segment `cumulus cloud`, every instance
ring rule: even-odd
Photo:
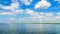
[[[24,10],[26,11],[26,14],[34,15],[35,12],[32,10],[28,9]]]
[[[41,16],[42,15],[46,14],[44,12],[40,12]]]
[[[20,9],[18,10],[12,10],[12,13],[19,14],[23,14],[24,12],[24,10]]]
[[[45,0],[42,0],[35,5],[35,9],[40,8],[41,8],[45,9],[50,7],[51,5],[51,3]]]
[[[39,22],[39,23],[46,22],[47,23],[47,22],[51,22],[52,23],[52,22],[55,22],[55,21],[58,22],[58,21],[55,20],[59,20],[60,19],[60,13],[57,13],[58,16],[55,16],[53,14],[52,12],[49,12],[49,13],[40,12],[40,13],[30,9],[25,9],[25,10],[23,10],[19,8],[20,7],[20,4],[19,4],[18,0],[12,0],[12,3],[10,4],[10,6],[3,6],[2,4],[0,4],[0,8],[4,9],[4,10],[10,10],[10,12],[0,12],[0,15],[16,15],[16,14],[23,14],[24,13],[24,14],[28,14],[30,16],[30,18],[29,17],[28,18],[21,18],[20,22],[27,22],[28,23],[28,22]],[[43,8],[44,10],[45,8],[49,8],[52,5],[47,1],[46,0],[42,0],[35,5],[35,9],[37,9],[37,8]],[[21,2],[24,3],[25,5],[30,5],[32,1],[32,0],[20,0]],[[15,18],[11,18],[9,20],[12,22],[15,20]],[[26,13],[23,12],[25,11]],[[54,17],[53,17],[54,16]]]
[[[18,0],[11,0],[13,4],[14,3],[19,1]]]
[[[53,17],[54,16],[52,12],[48,12],[50,13],[46,13],[45,16],[49,17]]]
[[[3,6],[0,8],[7,10],[9,10],[13,8],[9,6],[8,6]]]
[[[33,0],[19,0],[26,5],[30,5],[32,1]]]
[[[32,15],[32,19],[43,19],[45,17],[43,15],[39,15],[43,13],[39,13],[29,9],[26,9],[26,13],[30,15],[31,17]]]
[[[10,12],[0,12],[0,15],[14,15],[14,13]]]
[[[19,8],[20,6],[19,2],[17,1],[19,0],[12,0],[12,4],[11,2],[10,6],[4,6],[1,4],[0,3],[0,8],[4,9],[5,10],[9,10],[9,12],[0,12],[0,15],[12,15],[21,14],[25,11]]]
[[[0,8],[4,9],[5,10],[10,10],[19,9],[20,5],[18,1],[19,0],[12,0],[12,4],[11,2],[10,6],[4,6],[1,4],[0,3],[1,7]]]
[[[11,5],[9,6],[3,6],[0,8],[7,10],[11,10],[19,8],[19,3],[17,2],[15,3],[11,3]]]
[[[19,10],[13,10],[9,12],[0,12],[0,15],[12,15],[23,14],[24,12],[25,11],[21,9]]]
[[[12,3],[11,6],[14,10],[15,7],[15,9],[19,8],[20,5],[17,1],[16,3]]]
[[[31,20],[28,19],[28,23],[29,21],[33,22],[34,20],[34,22],[43,23],[54,23],[58,22],[59,24],[60,20],[60,14],[59,16],[60,13],[55,13],[59,15],[55,15],[55,17],[53,12],[44,13],[46,12],[39,12],[41,13],[37,12],[33,11],[34,10],[26,9],[26,13],[30,15],[30,18]]]

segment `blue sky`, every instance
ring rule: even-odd
[[[60,7],[60,0],[0,0],[0,23],[5,23],[3,22],[8,23],[8,22],[11,23],[13,22],[16,23],[14,22],[19,23],[36,23],[34,22],[39,23],[45,23],[43,22],[48,23],[59,23],[60,21],[60,9],[59,11]]]

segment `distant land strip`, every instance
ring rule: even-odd
[[[60,23],[11,23],[14,24],[60,24]]]

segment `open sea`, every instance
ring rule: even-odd
[[[60,34],[60,24],[10,24],[4,23],[0,23],[0,34]]]

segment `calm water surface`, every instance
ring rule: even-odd
[[[0,23],[0,34],[60,34],[60,24],[8,24],[2,23],[4,24]]]

